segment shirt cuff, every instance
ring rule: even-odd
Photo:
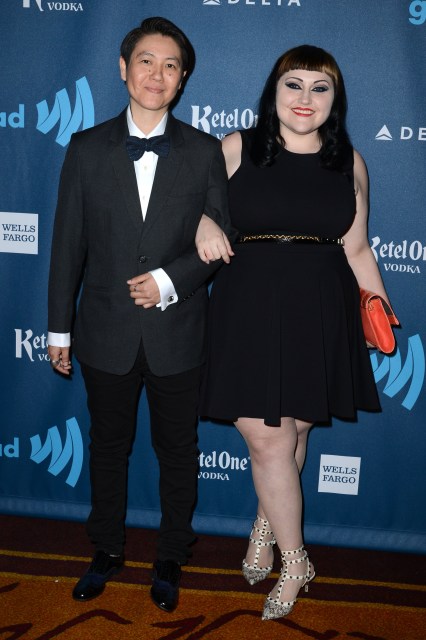
[[[70,333],[60,333],[48,332],[47,342],[49,346],[62,347],[70,347],[71,343],[71,337]]]
[[[165,271],[161,268],[149,272],[154,278],[158,286],[160,293],[160,302],[156,306],[160,308],[163,312],[170,304],[175,304],[178,300],[178,296],[175,290],[173,283],[170,278]]]

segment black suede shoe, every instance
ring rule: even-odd
[[[150,593],[153,603],[164,611],[171,612],[175,609],[178,603],[179,590],[179,586],[181,575],[181,567],[177,562],[170,560],[163,561],[157,560],[153,566],[153,582]]]
[[[97,597],[104,591],[105,583],[114,575],[120,572],[124,564],[124,560],[122,555],[115,557],[111,556],[103,551],[96,551],[92,562],[88,570],[78,582],[75,587],[72,593],[72,597],[78,601],[86,601]]]

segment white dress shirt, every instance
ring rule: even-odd
[[[146,151],[140,159],[134,162],[135,171],[142,213],[143,221],[145,219],[154,180],[158,159],[158,155],[151,151]],[[178,299],[173,283],[167,274],[161,267],[150,272],[157,284],[160,292],[160,302],[156,305],[163,311],[171,304],[177,303]],[[127,112],[127,122],[130,135],[142,138],[149,138],[164,134],[167,122],[168,114],[167,112],[157,126],[147,135],[142,132],[134,123],[129,105]],[[71,337],[70,333],[60,333],[48,332],[48,336],[47,341],[49,345],[60,347],[69,347],[71,344]]]
[[[147,210],[154,180],[158,159],[158,155],[151,151],[146,151],[140,159],[134,162],[137,183],[143,218],[145,220]],[[159,287],[161,300],[156,306],[161,308],[162,312],[166,309],[168,305],[178,302],[178,297],[171,280],[161,267],[150,272]],[[127,110],[127,119],[129,134],[141,138],[149,138],[164,134],[166,128],[168,113],[165,114],[157,126],[147,135],[142,132],[136,125],[132,119],[130,105]]]

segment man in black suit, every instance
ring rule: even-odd
[[[85,601],[101,594],[107,581],[123,567],[127,482],[127,466],[133,438],[141,386],[145,384],[150,412],[152,441],[160,469],[160,497],[162,514],[151,594],[154,603],[164,610],[172,611],[177,605],[181,565],[186,563],[194,536],[191,521],[195,503],[198,461],[196,439],[198,389],[204,352],[207,293],[205,282],[220,263],[206,265],[197,255],[194,239],[203,212],[227,228],[227,177],[219,141],[174,118],[168,110],[194,66],[194,52],[185,34],[165,18],[149,18],[126,36],[121,46],[120,71],[130,96],[130,104],[117,118],[73,135],[62,170],[52,244],[49,286],[49,354],[53,369],[66,376],[71,372],[70,347],[76,295],[83,277],[81,296],[75,321],[73,349],[79,361],[86,386],[91,423],[90,466],[92,497],[92,509],[86,527],[96,551],[91,566],[74,588],[73,598]]]

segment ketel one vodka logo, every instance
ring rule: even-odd
[[[46,8],[49,11],[65,11],[70,12],[83,11],[83,4],[80,2],[69,2],[42,0],[23,0],[23,8],[29,9],[33,5],[37,6],[39,10],[43,12]]]
[[[36,4],[41,12],[42,10],[43,12],[42,1],[43,0],[32,0],[34,4]],[[23,0],[23,8],[30,8],[31,6],[31,0]]]
[[[229,473],[231,471],[246,471],[248,467],[250,459],[246,457],[240,458],[235,456],[231,456],[226,450],[219,453],[213,450],[210,454],[200,453],[199,458],[199,468],[200,468],[198,476],[201,479],[230,480]]]
[[[45,334],[38,335],[34,335],[34,332],[30,329],[25,330],[19,329],[15,329],[15,357],[18,359],[22,359],[25,353],[31,362],[40,361],[49,361],[49,357],[47,351],[47,338]]]

